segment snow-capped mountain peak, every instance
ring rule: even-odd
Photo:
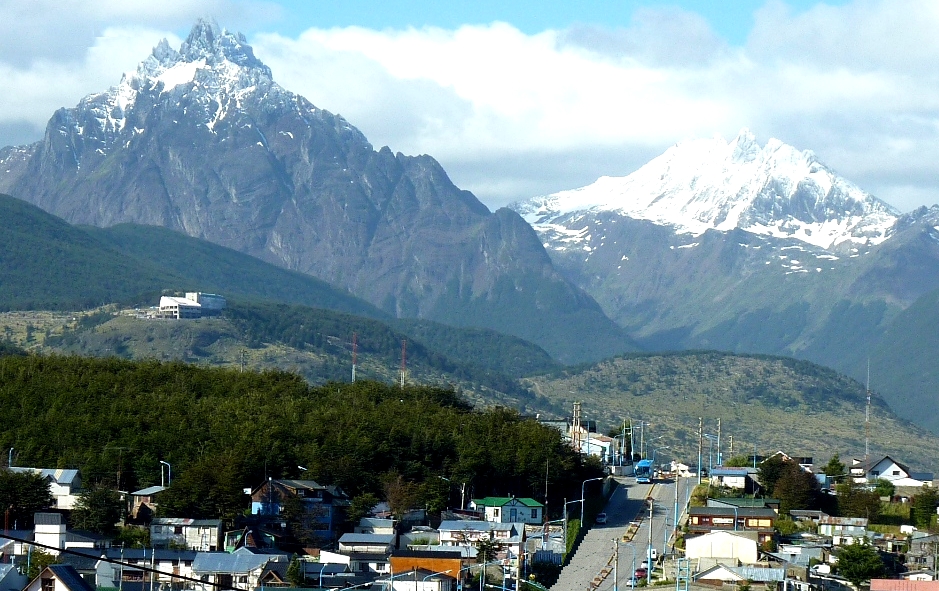
[[[607,211],[672,227],[676,232],[698,235],[709,229],[724,231],[741,229],[758,234],[796,239],[825,249],[835,249],[847,243],[876,244],[886,239],[899,214],[888,205],[835,174],[810,151],[800,151],[774,138],[761,147],[750,130],[743,129],[730,143],[719,137],[679,142],[629,176],[623,177],[602,177],[589,186],[531,199],[513,206],[537,229],[557,224],[577,213]]]

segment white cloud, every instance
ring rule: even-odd
[[[0,79],[16,91],[0,95],[0,145],[5,129],[21,129],[26,121],[39,131],[56,107],[74,105],[82,95],[106,89],[144,58],[159,38],[185,31],[195,18],[209,13],[228,29],[246,28],[257,55],[270,66],[277,81],[323,108],[343,115],[375,144],[410,154],[427,153],[439,159],[459,186],[472,190],[492,208],[518,198],[585,185],[601,175],[626,175],[675,142],[689,137],[734,136],[741,127],[750,127],[762,142],[772,136],[815,153],[841,174],[902,209],[939,201],[939,182],[933,166],[939,158],[939,74],[939,4],[929,0],[860,0],[837,8],[821,4],[800,14],[773,0],[756,14],[754,27],[744,47],[729,47],[698,14],[672,9],[646,9],[636,13],[630,27],[617,29],[583,26],[528,35],[505,23],[447,29],[372,30],[360,28],[310,29],[295,39],[264,31],[268,4],[222,0],[155,3],[97,2],[83,12],[84,3],[44,0],[27,4],[0,2]]]

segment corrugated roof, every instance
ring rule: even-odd
[[[460,531],[464,530],[473,531],[515,531],[517,524],[511,523],[502,523],[483,521],[457,520],[449,520],[447,521],[442,521],[438,528],[439,531]]]
[[[728,570],[740,576],[744,580],[756,582],[782,582],[785,578],[785,568],[773,568],[749,566],[741,566],[739,567],[728,567]]]
[[[939,581],[923,581],[895,579],[871,579],[870,584],[870,591],[939,591]]]
[[[501,507],[509,503],[514,500],[527,507],[543,507],[543,504],[531,498],[501,497],[486,497],[481,499],[474,499],[472,502],[478,506],[495,507]]]
[[[62,485],[71,484],[78,478],[80,472],[76,469],[58,469],[19,467],[10,467],[10,471],[21,473],[35,473],[39,474],[45,478],[49,478]]]
[[[191,567],[194,573],[202,574],[219,573],[246,574],[263,567],[270,561],[279,559],[280,557],[271,555],[239,554],[230,554],[223,552],[198,552]]]
[[[339,544],[353,544],[357,543],[370,544],[380,544],[387,545],[391,544],[394,538],[394,534],[380,534],[346,533],[341,536],[339,540]]]
[[[34,521],[35,525],[62,525],[64,521],[61,514],[55,513],[42,512],[42,513],[34,513]]]
[[[131,493],[132,495],[137,496],[150,496],[166,490],[166,487],[160,486],[151,486]]]

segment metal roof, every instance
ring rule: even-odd
[[[166,487],[160,486],[151,486],[131,493],[132,495],[137,496],[150,496],[166,490]]]
[[[53,564],[47,567],[62,584],[70,591],[95,591],[95,589],[85,581],[75,568],[70,565],[64,564]]]
[[[346,533],[341,536],[339,540],[339,544],[375,544],[390,545],[394,538],[394,534],[375,534],[353,533]]]
[[[273,555],[237,554],[231,554],[223,552],[198,552],[192,565],[192,569],[194,573],[202,574],[217,573],[246,574],[264,567],[271,560],[278,560],[283,557]]]

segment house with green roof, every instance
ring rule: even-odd
[[[487,497],[471,500],[470,509],[484,514],[486,521],[498,523],[512,523],[539,524],[543,523],[543,517],[544,505],[531,498],[503,497]]]

